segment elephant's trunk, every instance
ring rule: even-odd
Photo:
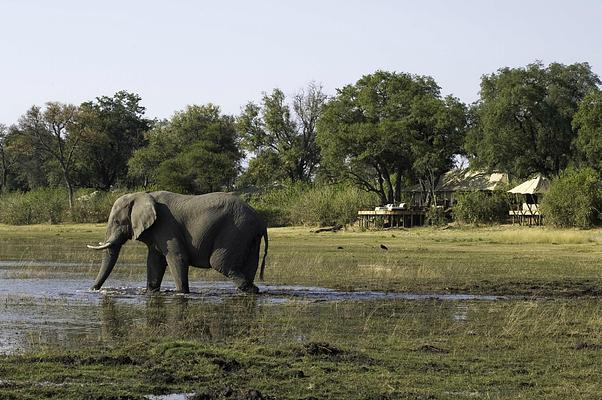
[[[99,290],[102,286],[110,274],[117,261],[121,247],[120,245],[111,245],[105,249],[101,267],[97,276],[94,285],[90,288],[93,290]]]

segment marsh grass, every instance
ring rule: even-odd
[[[33,398],[51,395],[71,400],[93,392],[97,397],[120,394],[140,398],[142,394],[184,392],[219,393],[228,387],[240,394],[252,388],[277,399],[326,398],[356,399],[377,398],[490,398],[494,399],[517,398],[534,399],[597,398],[602,372],[597,367],[602,359],[602,308],[599,300],[572,299],[551,301],[451,302],[344,302],[317,304],[295,302],[281,306],[256,307],[252,299],[243,297],[221,304],[193,304],[163,303],[159,298],[150,301],[143,311],[118,303],[103,306],[100,318],[103,324],[100,351],[83,342],[80,348],[71,347],[68,353],[53,346],[35,352],[3,358],[4,394]],[[467,317],[461,320],[454,318],[460,309]],[[44,382],[61,383],[49,387]],[[30,341],[40,338],[32,333]]]
[[[30,346],[25,353],[0,357],[0,398],[140,398],[144,395],[182,392],[219,393],[230,387],[238,395],[254,388],[277,399],[301,399],[311,396],[321,399],[461,399],[465,398],[514,399],[598,398],[602,379],[602,264],[602,231],[555,230],[542,228],[457,227],[365,232],[310,233],[308,228],[271,228],[266,283],[329,287],[338,289],[519,295],[499,302],[389,301],[313,303],[301,300],[280,304],[262,304],[251,296],[234,297],[217,304],[190,302],[185,297],[151,296],[140,304],[121,303],[108,296],[92,310],[71,303],[12,298],[0,307],[26,309],[40,306],[44,314],[80,312],[99,326],[82,334],[48,327],[24,333]],[[51,268],[32,265],[17,271],[6,269],[2,273],[29,274],[79,275],[83,279],[93,279],[102,254],[85,250],[85,244],[98,242],[104,236],[104,225],[42,225],[18,227],[0,226],[0,259],[74,261],[76,266]],[[134,263],[139,266],[117,265],[114,273],[141,280],[145,275],[145,247],[133,242],[124,247],[119,263]],[[191,280],[224,280],[216,271],[192,269]]]

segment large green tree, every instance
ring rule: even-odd
[[[573,127],[577,132],[577,137],[575,142],[575,146],[582,161],[587,165],[595,169],[602,174],[602,91],[593,91],[580,102],[578,110],[573,119]]]
[[[245,108],[237,120],[237,124],[244,148],[254,154],[245,177],[245,182],[262,184],[281,180],[285,178],[295,181],[309,182],[313,178],[320,159],[319,150],[316,143],[316,126],[326,99],[321,86],[311,82],[307,87],[294,95],[290,105],[281,89],[275,89],[269,94],[264,94],[260,105],[250,102]]]
[[[432,78],[402,73],[378,71],[373,74],[364,76],[353,85],[348,85],[337,91],[337,95],[326,105],[318,128],[318,142],[321,148],[324,166],[332,173],[349,177],[366,190],[378,194],[382,203],[400,202],[404,182],[418,181],[430,192],[441,175],[453,165],[453,155],[460,151],[466,123],[465,108],[458,100],[452,97],[442,98],[439,87]]]
[[[15,130],[15,134],[18,138],[20,151],[29,158],[43,162],[47,165],[56,166],[69,193],[69,205],[73,207],[74,187],[75,161],[81,137],[76,126],[77,117],[79,110],[77,106],[69,104],[64,104],[57,102],[48,102],[44,109],[34,105],[20,118]]]
[[[119,91],[112,97],[102,96],[93,101],[83,103],[80,107],[78,122],[82,135],[77,166],[82,184],[107,190],[119,180],[127,176],[127,163],[133,152],[144,144],[144,134],[152,125],[151,121],[144,118],[145,108],[140,105],[141,98],[135,94],[124,91]]]
[[[129,162],[131,176],[140,183],[178,192],[199,194],[231,188],[240,168],[240,162],[242,155],[233,117],[221,114],[219,107],[210,104],[202,106],[192,105],[174,115],[170,120],[159,123],[146,134],[148,145],[135,151]]]
[[[6,192],[9,188],[9,175],[16,173],[14,171],[17,160],[15,152],[11,147],[11,136],[8,128],[4,124],[0,124],[0,171],[1,169],[0,178],[0,192]]]
[[[574,157],[570,147],[576,135],[572,125],[573,116],[577,110],[578,103],[592,90],[596,89],[600,82],[587,63],[579,63],[568,65],[553,63],[546,67],[540,63],[534,63],[522,68],[503,68],[492,74],[483,76],[481,82],[480,100],[474,105],[472,126],[468,133],[465,147],[472,165],[493,169],[498,169],[523,178],[535,173],[555,175],[567,166]]]

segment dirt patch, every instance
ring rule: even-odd
[[[147,382],[151,383],[156,384],[170,385],[175,383],[179,380],[175,375],[163,369],[154,369],[150,371],[144,378]]]
[[[45,357],[40,357],[28,358],[27,362],[31,363],[48,362],[66,365],[91,365],[98,364],[107,366],[130,365],[140,365],[137,361],[126,355],[109,356],[105,355],[96,357],[81,357],[73,355],[52,355]]]
[[[444,349],[431,345],[426,344],[428,345],[423,345],[416,349],[416,351],[429,353],[440,354],[445,354],[449,353],[449,350]]]
[[[227,372],[231,372],[239,370],[241,367],[241,365],[237,360],[233,359],[227,359],[219,357],[220,358],[215,358],[211,360],[211,362],[219,367],[222,371]]]
[[[222,390],[218,391],[205,392],[197,393],[187,396],[187,400],[219,400],[223,399],[234,400],[271,400],[272,397],[263,395],[259,390],[253,389],[238,391],[238,392],[228,387],[227,387]]]
[[[576,350],[602,350],[602,344],[595,343],[579,342],[574,346],[575,351]]]
[[[327,357],[337,356],[343,353],[342,350],[328,343],[324,342],[311,342],[304,345],[302,350],[299,355],[322,356],[329,356]]]

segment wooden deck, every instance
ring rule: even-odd
[[[537,225],[544,225],[544,216],[538,212],[531,213],[520,210],[511,210],[509,213],[513,224],[517,223],[520,225],[526,225],[530,226]]]
[[[530,204],[524,203],[521,205],[519,205],[509,212],[513,224],[517,223],[521,225],[544,225],[544,216],[540,211],[539,204]]]
[[[361,228],[367,229],[372,227],[375,228],[388,226],[389,227],[406,227],[419,226],[424,224],[426,212],[423,208],[418,209],[388,210],[374,210],[358,211],[358,217]]]

